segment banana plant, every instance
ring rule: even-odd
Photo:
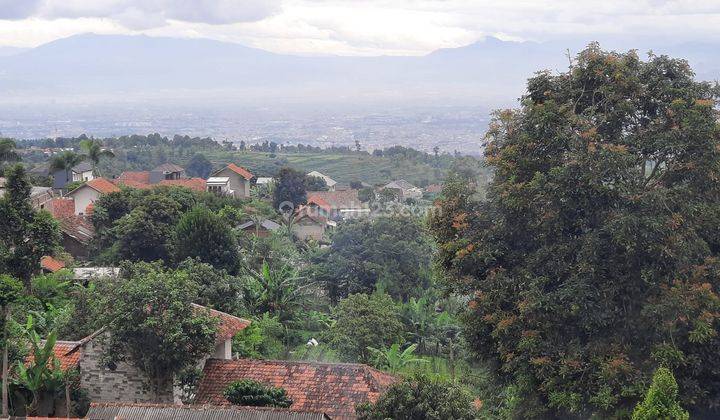
[[[386,370],[392,373],[397,373],[414,364],[426,363],[428,361],[415,357],[414,354],[418,344],[413,344],[402,350],[400,343],[395,343],[389,348],[377,349],[368,346],[368,350],[375,355],[376,359],[374,364],[377,368]]]

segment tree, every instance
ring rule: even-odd
[[[47,211],[35,212],[30,203],[30,187],[24,169],[21,165],[16,165],[6,170],[6,192],[0,200],[0,272],[7,273],[23,281],[27,290],[31,290],[31,279],[33,274],[38,271],[40,258],[45,255],[51,255],[59,240],[60,235],[57,224]]]
[[[20,156],[15,149],[17,147],[15,142],[11,139],[4,138],[0,138],[0,170],[4,165],[4,163],[9,162],[16,162],[20,160]]]
[[[71,169],[80,163],[85,159],[85,156],[76,153],[72,151],[65,151],[55,156],[54,155],[50,162],[49,169],[51,173],[58,171],[64,171],[66,175],[67,179],[72,180],[72,178],[69,174]]]
[[[307,191],[328,191],[328,187],[324,179],[320,177],[311,176],[307,176],[305,180],[306,187],[305,187]]]
[[[13,278],[7,275],[0,275],[0,307],[2,310],[2,345],[3,349],[2,372],[2,417],[8,417],[8,384],[9,362],[8,358],[10,341],[9,338],[9,325],[11,317],[11,306],[20,299],[22,291],[22,284]]]
[[[85,157],[90,160],[93,166],[93,172],[95,172],[98,164],[102,158],[114,158],[115,156],[111,150],[107,149],[103,149],[101,140],[91,139],[85,139],[80,142],[81,149],[85,151]]]
[[[365,420],[402,419],[413,420],[439,420],[446,419],[471,420],[477,418],[471,395],[464,389],[457,384],[430,379],[424,376],[418,376],[405,379],[390,386],[386,392],[373,404],[364,404],[357,407],[357,414],[360,419]]]
[[[108,363],[128,362],[146,374],[150,385],[158,400],[171,388],[174,375],[195,364],[214,350],[217,320],[205,312],[194,310],[191,304],[198,298],[199,286],[190,279],[188,274],[181,270],[172,271],[164,269],[159,263],[123,264],[123,278],[110,282],[103,290],[101,319],[108,332],[104,345],[105,352],[104,356]]]
[[[389,348],[377,349],[372,347],[368,347],[375,357],[374,367],[387,370],[392,373],[399,373],[404,369],[412,365],[426,362],[425,360],[414,356],[414,353],[417,348],[417,344],[413,344],[402,350],[399,343],[394,343]]]
[[[157,193],[152,200],[147,200],[117,221],[113,227],[113,235],[116,239],[117,259],[125,259],[135,261],[169,260],[170,251],[168,243],[172,236],[172,228],[180,217],[180,207],[178,203],[170,198]]]
[[[267,261],[263,261],[260,272],[248,269],[249,275],[246,284],[246,297],[249,306],[253,307],[255,313],[269,313],[277,317],[281,321],[288,321],[297,315],[298,311],[306,305],[311,293],[311,288],[314,283],[306,283],[305,278],[299,275],[297,269],[287,264],[280,264],[272,269]]]
[[[218,269],[224,270],[232,274],[237,273],[239,260],[237,242],[232,232],[222,218],[204,206],[198,206],[181,216],[174,230],[172,242],[175,261],[181,261],[187,258],[197,258],[201,261],[209,264]]]
[[[341,301],[334,310],[336,321],[332,326],[328,334],[330,346],[337,350],[344,360],[356,362],[367,363],[372,360],[372,352],[369,347],[383,348],[388,347],[402,339],[403,327],[398,315],[395,304],[389,296],[378,293],[372,295],[354,294]]]
[[[316,265],[312,271],[312,277],[324,284],[331,299],[336,301],[353,293],[372,293],[378,286],[395,298],[405,300],[412,295],[416,295],[429,286],[430,282],[429,270],[432,251],[429,239],[417,219],[409,216],[397,215],[372,219],[362,219],[346,222],[339,226],[333,236],[332,245],[312,260]]]
[[[632,415],[632,420],[652,420],[657,419],[680,420],[689,420],[689,413],[682,408],[678,402],[678,386],[672,373],[668,368],[658,368],[653,376],[652,383],[643,401],[637,405]]]
[[[291,203],[295,209],[301,204],[305,204],[307,200],[305,174],[291,168],[285,167],[280,170],[277,176],[277,180],[273,196],[273,206],[278,210],[283,203]]]
[[[243,406],[274,407],[286,408],[291,406],[294,401],[287,396],[285,389],[279,387],[269,386],[257,381],[248,379],[232,382],[224,392],[224,396],[233,404]]]
[[[202,262],[198,259],[188,258],[178,264],[177,269],[186,272],[191,280],[199,285],[199,289],[197,303],[224,312],[232,314],[239,314],[243,313],[245,308],[243,302],[244,295],[243,286],[239,278],[230,275],[224,270],[214,268],[212,265]]]
[[[195,177],[199,177],[204,179],[208,178],[212,170],[212,165],[210,161],[201,153],[196,153],[191,159],[186,167],[186,171],[189,176]]]
[[[687,62],[652,55],[645,63],[634,53],[607,53],[593,45],[581,53],[568,73],[555,76],[543,72],[528,81],[528,91],[519,110],[498,112],[488,131],[487,161],[495,170],[485,203],[474,200],[468,185],[447,187],[431,222],[440,247],[439,263],[445,268],[453,289],[470,297],[465,334],[478,355],[497,367],[496,376],[519,391],[516,417],[622,416],[641,396],[636,384],[647,378],[657,362],[676,367],[684,399],[699,409],[718,406],[720,399],[720,361],[710,355],[718,345],[720,270],[717,259],[720,246],[720,187],[716,173],[720,166],[715,87],[695,81]]]

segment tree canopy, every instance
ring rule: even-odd
[[[520,110],[498,112],[489,129],[486,160],[496,171],[485,202],[475,201],[467,187],[448,185],[432,222],[440,247],[440,262],[452,277],[451,286],[470,296],[466,334],[479,355],[497,366],[496,374],[504,383],[517,388],[519,399],[516,416],[620,415],[627,412],[642,395],[638,383],[649,376],[658,363],[676,367],[683,401],[696,407],[716,407],[720,401],[720,365],[712,350],[718,347],[720,219],[720,159],[716,105],[718,91],[712,85],[695,81],[687,62],[657,55],[642,62],[635,53],[608,53],[593,44],[577,56],[569,72],[558,75],[543,72],[529,80]]]

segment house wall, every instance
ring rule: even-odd
[[[232,358],[232,340],[228,339],[221,343],[216,346],[215,351],[212,358],[218,359],[229,360]],[[203,366],[204,368],[204,363]]]
[[[102,346],[100,338],[96,338],[86,343],[83,348],[83,354],[80,359],[81,387],[87,390],[91,402],[122,402],[145,403],[173,403],[173,391],[171,384],[157,400],[154,392],[150,390],[144,380],[145,375],[132,365],[125,363],[118,363],[116,369],[112,370],[102,363]]]
[[[87,206],[95,201],[100,197],[100,193],[93,189],[87,186],[83,186],[73,192],[70,196],[74,199],[75,203],[75,214],[77,215],[85,213]]]
[[[87,172],[77,173],[72,172],[72,180],[73,182],[82,181],[89,181],[94,179],[94,177],[92,171],[85,171]]]
[[[235,172],[227,168],[224,168],[212,176],[221,177],[228,177],[229,181],[228,185],[230,189],[234,191],[234,197],[239,198],[246,198],[250,197],[250,182],[243,177],[239,175]]]
[[[296,236],[301,240],[307,240],[309,237],[318,241],[322,240],[324,233],[324,226],[316,224],[295,224],[292,229]]]

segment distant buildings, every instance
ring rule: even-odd
[[[323,179],[323,180],[327,186],[329,191],[335,191],[335,189],[337,182],[328,176],[317,171],[311,171],[313,172],[309,172],[306,176],[311,177],[315,177]]]
[[[66,197],[74,199],[74,211],[76,215],[82,215],[88,213],[88,209],[101,195],[119,191],[121,190],[116,185],[104,178],[95,178],[66,194]]]
[[[421,198],[423,194],[422,189],[418,188],[403,179],[401,179],[389,183],[382,187],[382,190],[390,190],[395,191],[398,197],[402,201],[409,199],[414,199]]]
[[[53,189],[58,190],[64,189],[66,185],[72,182],[84,182],[93,180],[95,177],[93,171],[93,165],[89,162],[81,162],[81,163],[73,167],[69,170],[58,170],[53,173]]]
[[[231,162],[229,165],[213,173],[207,182],[208,191],[219,194],[228,195],[238,198],[250,198],[250,183],[254,175],[244,168],[238,166]]]

